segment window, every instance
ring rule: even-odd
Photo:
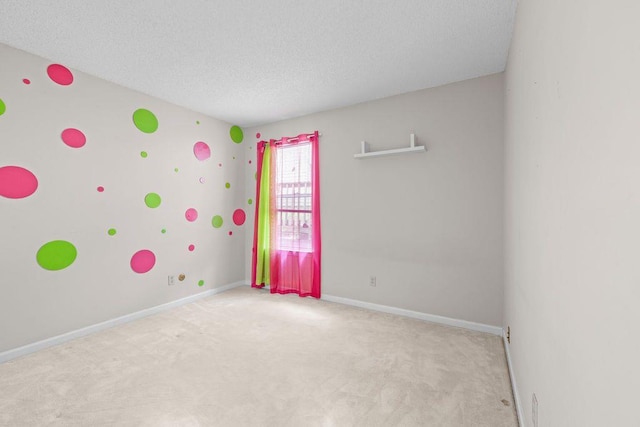
[[[307,142],[281,147],[277,152],[275,162],[276,170],[274,186],[276,221],[279,232],[275,238],[279,239],[278,246],[281,250],[312,252],[312,191],[311,174],[312,170],[311,155],[311,144]]]

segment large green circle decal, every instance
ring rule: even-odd
[[[6,110],[6,106],[2,99],[0,99],[0,117]]]
[[[156,131],[158,127],[158,121],[155,115],[151,111],[144,109],[137,109],[133,114],[133,121],[136,127],[141,131],[145,133],[152,133]]]
[[[45,244],[37,251],[36,258],[38,263],[43,269],[54,271],[61,270],[70,266],[75,260],[77,256],[77,251],[74,245],[67,241],[59,240],[55,240]]]
[[[230,136],[232,140],[236,143],[241,143],[243,140],[243,132],[241,128],[235,125],[230,128]]]
[[[217,215],[212,218],[212,226],[215,228],[219,228],[221,227],[223,223],[223,218],[219,215]]]
[[[150,208],[157,208],[161,203],[161,197],[156,193],[148,193],[145,197],[144,201],[146,205]]]

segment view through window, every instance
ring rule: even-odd
[[[278,232],[275,237],[279,240],[279,247],[283,250],[306,252],[312,252],[312,188],[311,184],[312,168],[311,157],[312,159],[311,143],[302,143],[281,147],[277,150],[275,182],[275,205],[277,216],[276,221]]]

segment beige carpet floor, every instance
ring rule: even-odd
[[[271,295],[264,291],[242,287],[162,313],[53,347],[0,365],[0,426],[437,426],[517,426],[504,351],[500,337],[292,295]]]

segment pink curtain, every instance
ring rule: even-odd
[[[254,233],[254,259],[252,269],[252,285],[258,287],[262,285],[260,278],[256,278],[256,263],[259,271],[265,271],[256,260],[256,249],[268,251],[268,280],[271,293],[296,293],[302,296],[321,297],[321,246],[318,131],[311,134],[302,134],[295,137],[269,141],[270,159],[269,167],[263,167],[263,150],[258,150],[258,180],[269,179],[269,186],[262,182],[257,183],[257,204],[264,203],[267,195],[263,189],[268,188],[269,222],[268,242],[259,242],[265,231],[258,233],[257,223],[264,220],[265,210],[256,206],[256,229]],[[261,142],[258,147],[263,147],[266,143]],[[270,173],[259,173],[263,170]]]

